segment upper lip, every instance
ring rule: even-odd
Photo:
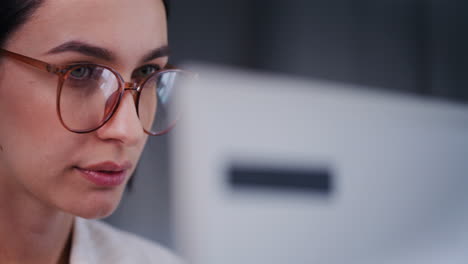
[[[107,161],[98,163],[88,165],[84,167],[79,167],[80,169],[94,171],[106,171],[117,172],[126,170],[131,168],[132,167],[132,163],[128,161],[123,162],[119,163],[111,161]]]

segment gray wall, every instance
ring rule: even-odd
[[[466,73],[468,58],[468,38],[466,38],[468,2],[460,0],[283,0],[213,0],[193,1],[173,0],[170,21],[170,41],[173,53],[172,60],[176,64],[186,60],[194,60],[238,66],[316,78],[327,79],[366,85],[380,89],[388,89],[427,96],[436,96],[446,100],[468,102],[468,78]],[[126,194],[119,209],[107,220],[116,225],[172,247],[169,202],[169,182],[167,160],[168,140],[167,136],[151,139],[143,155],[132,192]]]
[[[432,95],[457,100],[468,100],[467,77],[464,73],[468,59],[466,29],[468,25],[468,2],[460,0],[293,0],[288,1],[272,0],[226,0],[182,1],[173,1],[173,11],[171,19],[170,34],[175,61],[190,59],[269,70],[317,78],[336,80],[426,95]]]

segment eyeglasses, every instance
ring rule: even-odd
[[[120,74],[110,67],[104,65],[83,63],[68,65],[54,65],[0,48],[0,54],[27,64],[46,72],[58,75],[58,81],[56,103],[57,114],[61,123],[67,130],[77,133],[87,133],[97,130],[109,121],[117,110],[125,91],[132,92],[135,103],[137,114],[144,130],[147,134],[156,136],[165,134],[175,126],[177,115],[169,114],[168,111],[176,101],[175,95],[185,81],[195,78],[193,73],[170,67],[152,73],[136,82],[125,82]]]

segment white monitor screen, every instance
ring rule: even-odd
[[[206,66],[194,65],[190,68],[199,73],[198,80],[186,86],[179,101],[184,113],[171,138],[175,229],[177,247],[190,264],[282,264],[419,263],[468,264],[468,108],[461,105],[342,84],[299,79]]]

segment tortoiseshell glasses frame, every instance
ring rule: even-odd
[[[58,65],[52,64],[36,59],[13,52],[0,48],[0,56],[6,56],[36,68],[42,71],[53,74],[58,75],[58,82],[56,100],[56,108],[57,114],[62,125],[68,130],[75,133],[87,133],[92,132],[102,127],[110,120],[117,110],[125,91],[130,91],[132,93],[136,108],[138,117],[141,119],[139,111],[139,107],[141,91],[147,81],[159,75],[169,72],[193,75],[192,73],[178,69],[172,66],[167,66],[163,69],[150,74],[137,82],[125,82],[121,75],[117,71],[110,67],[105,65],[87,63],[83,63],[67,65]],[[72,128],[64,122],[61,111],[60,98],[64,82],[65,82],[71,73],[71,72],[80,67],[99,67],[107,70],[116,76],[118,83],[118,90],[117,98],[112,102],[111,109],[105,113],[104,118],[97,124],[91,128],[83,129],[78,129]],[[147,129],[143,127],[146,134],[156,136],[165,134],[168,132],[175,126],[176,120],[174,120],[163,130],[155,132]]]

